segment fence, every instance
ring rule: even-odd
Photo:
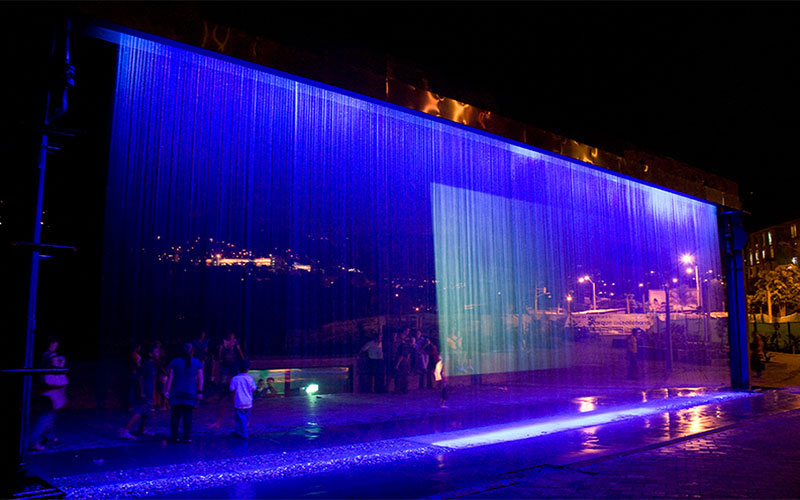
[[[755,333],[762,335],[765,341],[765,348],[767,351],[792,353],[795,354],[800,353],[800,322],[775,322],[771,323],[755,321],[748,322],[748,330],[751,335]]]

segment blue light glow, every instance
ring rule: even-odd
[[[550,421],[536,420],[448,432],[327,447],[265,453],[210,460],[192,460],[188,462],[165,465],[101,471],[53,478],[54,483],[66,492],[68,498],[99,499],[165,495],[175,492],[186,492],[231,485],[307,476],[314,474],[339,471],[346,472],[363,465],[387,464],[456,452],[461,449],[514,441],[613,422],[625,421],[649,415],[674,413],[684,420],[698,423],[698,429],[688,428],[690,434],[710,430],[699,422],[703,414],[712,411],[697,405],[715,405],[736,399],[758,396],[758,393],[724,393],[702,394],[689,390],[677,396],[604,411],[595,410]],[[676,437],[671,435],[662,439],[671,439]],[[721,406],[712,406],[717,412]]]
[[[369,330],[412,325],[439,340],[449,375],[532,372],[533,383],[612,386],[629,382],[642,386],[725,383],[728,379],[725,318],[691,316],[688,295],[695,288],[686,272],[675,285],[676,303],[686,311],[667,336],[663,311],[649,310],[648,290],[660,290],[678,270],[680,255],[690,253],[701,268],[711,270],[703,304],[709,312],[723,311],[716,209],[712,205],[442,121],[228,61],[121,34],[110,159],[104,255],[103,331],[109,345],[121,338],[183,340],[204,329],[214,338],[231,331],[242,337],[249,354],[288,357],[352,356],[362,345]],[[625,382],[625,345],[613,342],[642,326],[638,381]],[[580,276],[591,276],[594,287],[577,285]],[[604,315],[585,313],[595,301]],[[665,356],[675,361],[667,374]]]
[[[576,429],[619,421],[712,403],[753,396],[748,393],[723,393],[710,395],[671,398],[653,403],[606,411],[593,411],[580,415],[532,421],[528,423],[516,422],[510,425],[501,425],[415,437],[410,439],[415,441],[453,449],[469,448],[525,439]]]
[[[387,440],[318,449],[264,454],[217,460],[207,460],[163,466],[144,467],[100,472],[54,478],[54,482],[67,494],[67,498],[93,500],[149,496],[158,497],[174,492],[199,490],[223,486],[304,476],[323,472],[346,471],[357,466],[372,465],[416,458],[441,453],[442,449],[401,440]]]

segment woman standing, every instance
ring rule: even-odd
[[[230,332],[219,347],[218,356],[221,374],[219,390],[219,395],[216,401],[218,408],[217,420],[208,427],[215,429],[221,426],[230,395],[228,387],[233,377],[237,375],[240,362],[245,358],[240,345],[233,332]]]
[[[159,410],[164,410],[168,409],[168,403],[164,394],[169,374],[169,370],[166,361],[166,352],[161,341],[156,340],[154,344],[154,352],[158,355],[154,358],[156,369],[156,381],[154,393],[154,407]]]
[[[178,430],[181,420],[183,424],[183,442],[191,444],[191,423],[192,411],[198,404],[202,397],[203,381],[203,364],[193,356],[193,347],[191,343],[186,343],[183,348],[183,356],[175,359],[169,364],[169,374],[165,389],[165,397],[169,400],[172,410],[170,436],[170,442],[178,442]]]
[[[57,443],[58,439],[55,434],[54,430],[56,411],[62,408],[67,403],[65,390],[69,380],[65,374],[47,374],[42,377],[42,392],[37,402],[40,407],[38,417],[34,423],[29,441],[30,448],[37,451],[44,450],[45,442]],[[57,353],[59,342],[55,337],[49,337],[48,346],[41,359],[41,368],[65,368],[65,358]]]

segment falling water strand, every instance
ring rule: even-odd
[[[108,186],[104,272],[103,330],[110,344],[116,339],[182,341],[205,329],[216,339],[231,331],[241,337],[251,355],[291,359],[353,356],[371,331],[388,333],[408,325],[437,340],[451,376],[481,376],[483,381],[584,387],[626,384],[628,336],[634,327],[643,329],[638,341],[638,386],[723,383],[729,379],[716,210],[713,205],[453,124],[318,85],[174,47],[123,35],[120,42]],[[672,331],[665,331],[666,313],[651,306],[668,294],[679,311],[671,312]],[[688,253],[698,272],[687,273],[679,258]],[[705,314],[694,313],[699,289]]]

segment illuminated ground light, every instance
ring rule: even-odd
[[[165,495],[169,493],[192,491],[227,486],[247,482],[257,482],[334,471],[342,471],[363,465],[373,465],[434,455],[443,452],[442,448],[396,439],[285,453],[281,452],[216,460],[207,460],[162,466],[127,469],[57,478],[53,478],[53,482],[66,493],[67,498],[84,499],[104,499]]]
[[[307,450],[300,450],[289,453],[281,452],[153,467],[145,467],[53,478],[53,483],[66,492],[68,498],[99,499],[165,495],[172,492],[191,491],[227,486],[247,482],[256,482],[349,469],[356,466],[383,464],[438,455],[461,449],[521,440],[549,434],[699,406],[753,396],[753,393],[718,393],[704,395],[680,396],[602,412],[593,411],[574,416],[545,419],[457,431]]]
[[[420,436],[409,438],[417,442],[453,449],[461,449],[521,440],[565,431],[614,422],[701,405],[726,401],[751,396],[747,393],[720,393],[711,395],[672,398],[601,412],[594,411],[578,415],[559,418],[538,419],[524,422],[476,428],[466,430]]]

